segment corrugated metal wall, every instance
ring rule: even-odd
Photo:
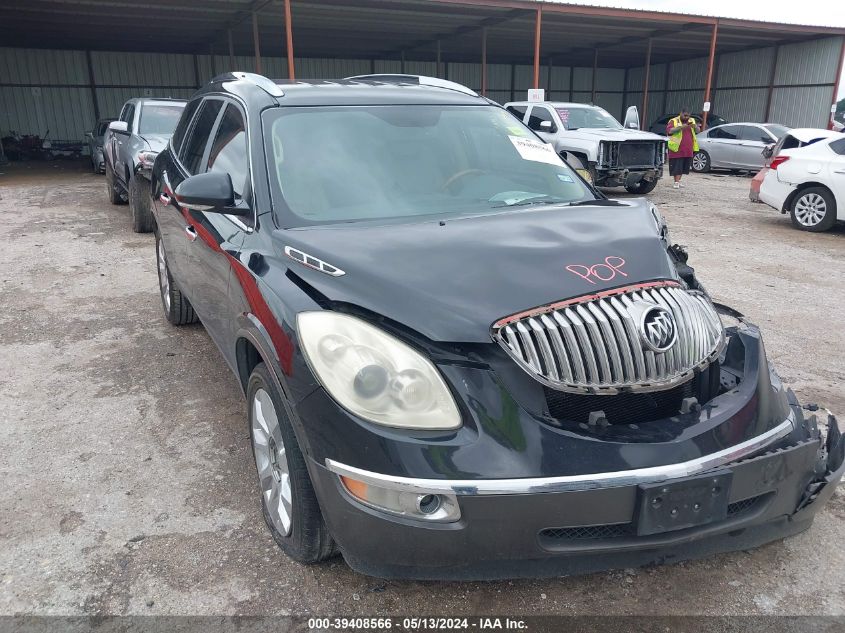
[[[843,37],[829,37],[795,44],[718,54],[711,100],[713,112],[731,121],[771,121],[790,126],[825,127],[829,118],[829,110],[833,96],[833,85]],[[666,64],[654,64],[650,68],[648,118],[650,123],[665,113],[673,113],[685,105],[698,112],[703,107],[707,57],[670,63],[668,89],[664,89]],[[629,69],[626,105],[642,106],[643,67]],[[768,86],[772,80],[774,84],[767,118]]]
[[[0,48],[0,132],[48,134],[55,140],[81,140],[95,120],[94,94],[101,117],[116,117],[125,100],[137,96],[186,98],[212,76],[231,69],[228,56],[90,52],[91,71],[96,88],[92,91],[89,81],[88,56],[82,51]],[[834,36],[803,43],[719,55],[712,100],[714,112],[730,120],[764,120],[769,99],[768,83],[774,77],[769,120],[793,126],[826,126],[832,95],[832,85],[843,38]],[[702,106],[707,59],[700,58],[668,64],[655,64],[650,68],[648,123],[665,112],[673,112],[685,104],[697,111]],[[628,105],[642,106],[643,67],[629,68],[626,86],[624,69],[599,68],[596,77],[596,102],[620,119]],[[295,69],[298,77],[341,77],[360,74],[401,72],[403,66],[399,60],[330,59],[295,59]],[[541,86],[546,89],[547,99],[589,102],[592,97],[592,68],[542,65],[540,71]],[[488,66],[488,96],[501,103],[523,98],[533,82],[532,65],[492,64]],[[477,90],[481,89],[481,65],[477,63],[443,63],[444,76]],[[261,60],[264,75],[287,78],[286,59],[265,57]],[[435,61],[406,61],[403,71],[414,74],[437,75]],[[252,56],[236,56],[233,68],[251,71],[255,66]]]

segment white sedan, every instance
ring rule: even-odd
[[[803,230],[817,232],[829,230],[839,220],[845,220],[845,134],[826,130],[802,129],[790,131],[785,145],[782,140],[775,148],[774,155],[760,187],[759,200],[784,213],[789,212],[794,226]],[[788,141],[789,137],[801,142],[800,146],[791,145]]]

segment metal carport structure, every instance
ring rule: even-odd
[[[845,50],[845,28],[792,25],[685,14],[585,6],[533,0],[186,0],[28,0],[0,5],[0,130],[35,131],[55,122],[62,135],[76,133],[96,117],[112,115],[125,97],[141,95],[185,96],[213,75],[226,70],[255,70],[277,78],[335,77],[370,72],[403,72],[436,75],[464,83],[501,102],[520,97],[528,87],[544,87],[549,98],[599,103],[618,116],[627,105],[640,105],[644,122],[683,103],[699,108],[707,100],[724,116],[822,126],[835,98]],[[73,105],[73,113],[61,112],[63,103]]]

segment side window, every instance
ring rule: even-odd
[[[507,110],[517,118],[522,121],[527,110],[527,106],[521,106],[511,105],[513,106],[508,106]]]
[[[211,172],[224,172],[230,175],[235,194],[242,197],[246,188],[248,162],[247,158],[246,137],[244,121],[240,111],[236,106],[229,103],[221,119],[209,154],[207,170]]]
[[[133,129],[133,122],[134,118],[135,108],[134,104],[129,104],[125,108],[120,120],[127,122],[128,126],[128,130],[130,133]]]
[[[836,153],[841,156],[845,155],[845,138],[830,142],[830,148]]]
[[[213,127],[223,102],[216,99],[207,99],[202,104],[197,115],[194,120],[189,133],[179,152],[179,158],[189,174],[193,175],[200,172],[203,157]]]
[[[710,129],[709,138],[731,140],[736,140],[740,131],[738,126],[728,125],[714,129]]]
[[[739,138],[740,140],[756,142],[760,142],[768,144],[773,142],[769,134],[760,128],[753,126],[742,126]]]
[[[189,102],[184,109],[181,117],[171,139],[171,143],[174,151],[178,154],[180,148],[192,119],[200,103],[201,99],[196,99]]]
[[[533,131],[555,132],[556,128],[551,114],[547,108],[540,106],[533,106],[529,118],[528,125]],[[549,122],[545,127],[541,125],[542,122]]]

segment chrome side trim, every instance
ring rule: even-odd
[[[288,257],[304,265],[329,275],[337,277],[345,275],[345,271],[331,265],[324,261],[304,252],[289,246],[285,246],[284,251]]]
[[[339,475],[347,476],[374,486],[402,491],[438,494],[442,493],[466,496],[507,494],[529,494],[550,493],[629,486],[694,475],[737,461],[788,435],[794,429],[794,414],[790,412],[789,417],[776,427],[756,437],[726,449],[682,463],[623,471],[543,478],[461,480],[431,479],[421,479],[383,475],[342,464],[326,458],[326,468]]]

